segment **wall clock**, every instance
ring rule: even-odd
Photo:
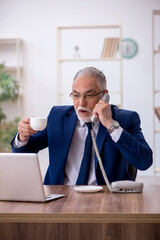
[[[129,38],[124,38],[126,39],[122,39],[122,57],[127,58],[131,58],[133,57],[137,54],[138,50],[138,46],[137,44],[133,39]]]

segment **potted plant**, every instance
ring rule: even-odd
[[[19,94],[19,86],[16,80],[11,77],[5,70],[5,66],[2,62],[2,64],[0,64],[0,152],[6,152],[11,151],[10,148],[10,142],[13,136],[13,135],[17,130],[17,124],[19,120],[18,118],[15,118],[15,120],[9,121],[7,121],[7,117],[3,111],[2,106],[2,102],[13,101],[14,101],[18,98]]]

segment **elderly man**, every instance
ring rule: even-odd
[[[54,185],[63,184],[73,185],[90,184],[105,184],[103,177],[101,173],[98,161],[93,148],[90,142],[90,153],[86,149],[86,144],[89,133],[88,129],[91,116],[96,116],[96,120],[92,126],[95,133],[98,149],[107,175],[110,182],[121,180],[134,180],[134,176],[130,172],[131,165],[137,169],[144,170],[150,167],[152,163],[152,151],[145,140],[140,127],[140,118],[136,112],[119,109],[115,106],[103,100],[103,96],[107,94],[106,83],[106,79],[103,73],[97,69],[92,67],[88,67],[79,71],[76,75],[73,81],[71,96],[73,100],[73,106],[54,106],[49,113],[47,127],[42,131],[35,132],[30,126],[30,118],[22,118],[18,126],[18,132],[12,141],[12,151],[18,153],[35,153],[47,147],[49,148],[49,166],[45,177],[44,184],[50,184]],[[83,164],[88,161],[84,155],[91,159],[87,165]]]

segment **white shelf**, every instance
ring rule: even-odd
[[[81,58],[77,59],[58,59],[59,62],[89,62],[104,61],[119,61],[122,59],[118,58],[92,58],[84,59]]]
[[[160,61],[157,65],[156,62],[158,61],[158,57],[157,59],[155,55],[160,53],[160,48],[156,49],[155,43],[158,42],[160,43],[160,39],[157,39],[156,30],[156,18],[158,17],[159,21],[160,19],[160,10],[153,10],[152,13],[152,74],[153,92],[153,145],[154,155],[153,153],[154,159],[153,165],[154,169],[154,172],[155,174],[159,172],[160,172],[160,156],[159,146],[160,142],[157,142],[158,140],[157,134],[160,133],[160,128],[159,130],[160,124],[160,122],[157,117],[155,111],[156,106],[156,102],[158,101],[160,106],[160,90],[156,88],[157,84],[157,80],[158,82],[160,76],[157,76],[156,73],[155,66],[158,66],[160,63]],[[158,100],[159,98],[159,102]],[[159,167],[157,167],[158,165]]]
[[[66,95],[70,96],[68,95],[72,92],[59,92],[60,97],[61,96]],[[109,94],[120,94],[122,92],[118,91],[111,91],[113,92],[109,92]]]
[[[7,118],[12,119],[14,118],[14,114],[16,116],[23,115],[22,100],[23,96],[22,95],[23,90],[22,73],[23,66],[22,59],[22,43],[23,43],[22,39],[18,38],[1,38],[0,41],[0,63],[3,63],[5,66],[5,71],[9,73],[14,79],[16,79],[20,87],[20,95],[18,99],[15,103],[16,104],[17,112],[12,111],[12,108],[10,112],[9,106],[8,108],[7,106],[8,111],[5,113],[7,116]]]
[[[160,93],[160,90],[154,90],[154,92],[153,90],[154,94]]]
[[[69,29],[73,30],[76,29],[74,30],[81,29],[100,29],[113,28],[111,29],[116,28],[121,28],[121,25],[100,25],[94,26],[96,25],[92,26],[58,26],[58,30],[69,30]]]
[[[16,71],[17,71],[17,69],[18,67],[21,71],[23,67],[22,66],[16,67],[18,66],[6,66],[5,69],[5,71],[9,72]]]
[[[155,173],[159,173],[160,171],[160,167],[155,167],[155,170],[154,168]]]
[[[158,50],[154,50],[153,53],[156,54],[160,53],[160,52],[159,48]]]
[[[7,44],[11,43],[10,44],[20,43],[23,41],[19,38],[8,38],[10,39],[5,38],[1,38],[0,40],[0,44]]]
[[[155,134],[160,133],[160,128],[159,130],[155,130],[154,132]]]
[[[119,77],[119,87],[118,91],[116,91],[119,95],[118,100],[116,100],[118,105],[123,106],[122,79],[122,49],[119,43],[119,53],[115,55],[115,57],[104,58],[100,57],[102,53],[104,41],[106,37],[118,37],[120,44],[122,37],[122,30],[120,25],[100,25],[98,26],[59,26],[57,29],[57,104],[63,104],[62,100],[63,96],[67,94],[68,90],[64,85],[67,84],[63,82],[64,76],[64,69],[71,66],[66,64],[73,64],[73,67],[77,68],[80,66],[78,70],[82,69],[83,67],[87,66],[87,63],[94,63],[94,65],[100,66],[100,70],[107,70],[107,64],[116,64],[116,71],[119,71],[118,75]],[[74,58],[71,54],[72,49],[72,45],[76,45],[72,37],[68,37],[68,36],[84,36],[81,41],[81,37],[77,39],[77,44],[80,48],[80,58]],[[96,35],[93,34],[97,34],[96,42],[95,46],[92,41],[90,43],[90,33],[92,37]],[[67,43],[69,45],[68,49],[64,49],[68,47]],[[64,87],[64,91],[62,90]]]

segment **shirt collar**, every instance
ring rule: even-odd
[[[78,125],[82,127],[84,127],[85,126],[85,122],[82,122],[82,121],[78,119]],[[100,122],[99,119],[94,123],[94,127],[99,126]]]

